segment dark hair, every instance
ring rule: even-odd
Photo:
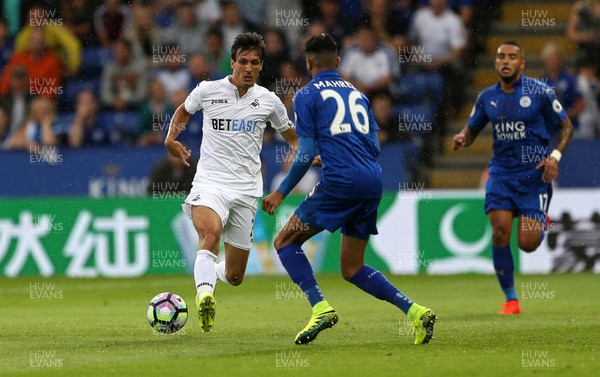
[[[329,35],[321,33],[320,35],[314,36],[309,39],[305,44],[305,53],[309,54],[332,53],[337,54],[338,50],[337,44],[333,38]]]
[[[305,49],[305,55],[310,58],[315,66],[322,68],[326,68],[331,69],[335,68],[336,61],[338,50],[338,46],[334,39],[330,35],[321,33],[322,34],[311,37],[305,44],[304,51]]]
[[[216,36],[222,40],[223,40],[223,34],[219,28],[215,27],[212,27],[207,31],[206,35],[207,37],[211,35],[212,35]]]
[[[262,36],[256,33],[252,32],[248,32],[237,35],[231,48],[231,58],[235,61],[240,52],[245,51],[255,51],[258,55],[262,62],[266,54],[266,50],[264,42]]]
[[[524,57],[525,53],[525,52],[521,45],[516,41],[514,40],[506,40],[508,41],[504,41],[501,45],[509,45],[516,46],[521,52]]]

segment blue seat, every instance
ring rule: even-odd
[[[139,132],[140,122],[138,113],[134,112],[102,112],[99,116],[98,122],[100,127],[107,130],[118,130],[122,132],[136,134]]]
[[[82,50],[82,59],[79,77],[84,78],[99,78],[102,71],[103,65],[112,58],[112,53],[110,49],[99,47],[87,47]]]
[[[195,153],[200,147],[201,142],[203,134],[202,130],[203,122],[203,111],[198,111],[190,117],[190,119],[185,130],[179,135],[178,140],[182,142]],[[166,129],[165,134],[166,136]]]
[[[417,104],[425,102],[436,105],[440,104],[443,98],[443,78],[441,74],[437,73],[408,73],[399,77],[396,81],[394,87],[394,98],[396,103],[403,104]]]
[[[413,135],[425,136],[429,135],[433,132],[433,128],[435,124],[435,106],[428,104],[413,104],[409,105],[402,105],[396,106],[393,110],[393,114],[398,117],[398,122],[401,132]]]

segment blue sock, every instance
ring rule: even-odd
[[[289,244],[277,250],[278,255],[281,262],[290,277],[305,293],[312,307],[325,299],[316,281],[312,268],[301,247],[299,244]]]
[[[381,300],[387,301],[398,307],[406,314],[410,308],[413,302],[386,279],[385,276],[378,271],[367,265],[363,265],[352,277],[349,281],[364,291]]]
[[[514,269],[513,260],[509,244],[504,246],[492,246],[493,261],[498,281],[506,297],[506,301],[513,300],[517,300],[517,297],[514,286]]]

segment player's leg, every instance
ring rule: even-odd
[[[510,247],[510,241],[514,212],[511,210],[503,210],[495,209],[489,211],[488,215],[492,228],[492,254],[494,267],[499,284],[506,297],[506,302],[499,314],[517,314],[521,312],[518,305],[518,301],[514,285],[514,266],[512,254]]]
[[[228,219],[222,231],[222,239],[225,245],[225,259],[218,263],[216,267],[216,271],[218,279],[228,284],[236,286],[241,284],[244,277],[249,256],[249,252],[252,246],[253,231],[257,208],[258,200],[256,197],[245,195],[234,195],[229,198],[230,202]]]
[[[214,298],[214,292],[216,284],[216,274],[215,263],[219,249],[220,240],[222,228],[222,221],[220,216],[212,209],[206,206],[200,205],[191,207],[192,219],[200,240],[199,249],[197,252],[194,268],[194,277],[197,291],[196,300],[200,327],[203,332],[211,332],[214,325],[214,320],[216,308],[216,302]]]
[[[519,247],[526,252],[532,252],[536,250],[545,237],[545,233],[550,224],[547,212],[552,196],[552,185],[545,185],[528,195],[521,195],[519,201],[519,216],[518,237]]]
[[[296,335],[295,344],[306,344],[315,340],[318,334],[322,331],[335,325],[338,320],[337,314],[325,299],[318,285],[309,261],[305,255],[301,245],[324,229],[315,224],[311,224],[301,221],[296,213],[303,213],[299,208],[287,221],[275,238],[274,244],[281,262],[290,277],[305,293],[312,308],[312,316],[307,326]]]
[[[216,271],[218,279],[230,285],[237,286],[241,284],[243,280],[249,256],[249,249],[240,248],[232,245],[232,244],[225,242],[225,259],[216,265]]]
[[[389,281],[382,273],[368,265],[364,264],[364,255],[369,236],[377,233],[376,223],[379,200],[366,200],[355,213],[357,213],[342,227],[341,260],[341,272],[345,280],[352,283],[362,290],[379,299],[384,300],[394,305],[404,312],[415,329],[415,344],[424,344],[429,342],[433,335],[433,328],[437,317],[430,309],[414,303]]]
[[[528,253],[535,251],[542,242],[546,225],[537,218],[528,214],[526,215],[523,214],[519,216],[518,233],[518,243],[520,249]]]

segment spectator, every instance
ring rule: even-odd
[[[243,19],[244,19],[251,24],[254,30],[264,30],[266,27],[266,23],[267,11],[269,0],[254,0],[250,2],[246,0],[234,0],[236,3]]]
[[[94,28],[94,13],[89,10],[98,8],[100,4],[100,0],[75,0],[67,1],[63,0],[61,3],[61,11],[65,27],[69,29],[79,40],[81,44],[87,47],[95,45],[99,42],[98,41]]]
[[[10,0],[8,1],[3,1],[0,6],[0,12],[6,20],[10,36],[15,37],[19,30],[22,26],[24,21],[23,18],[23,11],[25,7],[23,3],[19,4],[21,2],[18,0]]]
[[[188,87],[189,91],[193,90],[200,82],[211,79],[211,75],[210,66],[205,56],[201,54],[194,54],[189,58],[188,63],[188,67],[190,74],[190,83]]]
[[[101,84],[101,98],[104,105],[118,111],[122,111],[128,108],[133,108],[143,100],[146,95],[148,71],[146,61],[142,59],[134,59],[132,51],[131,43],[123,39],[119,39],[113,45],[113,55],[114,61],[106,64],[103,68]]]
[[[141,127],[141,136],[136,143],[140,146],[144,146],[161,144],[163,141],[170,122],[170,116],[174,111],[169,100],[165,94],[165,89],[159,80],[151,80],[148,86],[148,99],[142,103],[139,110],[139,114]]]
[[[223,34],[218,28],[214,28],[207,31],[206,42],[206,55],[211,71],[211,77],[216,80],[222,78],[231,73],[230,60],[231,56],[229,52],[225,50],[223,43]]]
[[[9,78],[13,69],[17,66],[24,67],[29,78],[29,89],[32,94],[48,97],[56,96],[62,93],[62,70],[59,58],[53,53],[46,48],[43,30],[36,29],[31,31],[28,35],[30,39],[28,49],[22,52],[15,53],[6,67],[2,76],[2,82],[0,85],[0,94],[7,95],[9,90]]]
[[[184,1],[178,4],[176,8],[176,20],[171,26],[166,29],[161,31],[161,44],[172,44],[177,46],[180,54],[189,55],[203,51],[203,45],[208,27],[204,24],[198,22],[192,4]]]
[[[280,79],[273,88],[274,93],[279,96],[286,109],[289,119],[294,119],[293,106],[293,99],[295,94],[308,83],[303,70],[295,61],[287,60],[282,63],[279,69],[280,75]],[[270,127],[266,129],[263,139],[265,143],[269,143],[275,140],[283,142],[285,140],[272,128]]]
[[[446,111],[452,118],[464,103],[464,85],[466,81],[462,59],[467,43],[465,30],[460,17],[446,6],[446,0],[430,0],[429,6],[421,8],[414,15],[409,34],[412,41],[419,46],[418,54],[428,59],[424,66],[426,70],[443,73],[444,78]]]
[[[223,46],[232,46],[235,38],[239,34],[250,31],[254,31],[254,29],[250,23],[243,19],[240,11],[236,3],[231,0],[225,0],[221,2],[222,12],[222,19],[215,26],[221,31],[223,38]]]
[[[58,144],[58,139],[54,131],[56,124],[57,116],[55,103],[48,98],[38,97],[32,101],[30,114],[26,122],[15,134],[13,139],[9,141],[10,148],[17,149],[29,149],[30,151],[38,146],[53,146]]]
[[[127,31],[131,26],[131,19],[132,17],[130,8],[124,4],[120,4],[118,0],[105,0],[103,5],[97,8],[94,14],[94,24],[95,30],[101,44],[105,47],[109,47],[116,41],[125,37]]]
[[[400,136],[399,131],[399,123],[397,118],[393,114],[394,104],[391,95],[385,91],[381,91],[374,94],[371,99],[371,108],[376,121],[380,129],[380,130],[377,134],[380,144],[395,140]]]
[[[308,194],[315,186],[319,180],[319,175],[314,168],[310,168],[290,193],[297,194]],[[294,153],[290,151],[289,153],[284,156],[282,156],[284,160],[283,162],[281,171],[274,176],[271,183],[271,192],[275,192],[283,180],[287,175],[292,164],[294,157]]]
[[[8,25],[6,19],[0,17],[0,67],[6,67],[9,60],[13,53],[14,47],[14,43],[13,39],[10,35]]]
[[[132,29],[133,41],[132,40],[133,50],[135,55],[143,55],[146,57],[155,57],[157,46],[160,46],[159,31],[153,19],[153,9],[150,5],[144,4],[146,5],[140,5],[134,8],[133,17],[133,25]]]
[[[584,62],[581,67],[577,78],[577,88],[582,95],[585,103],[585,108],[579,115],[578,121],[579,123],[579,129],[575,130],[574,137],[581,138],[592,138],[600,136],[600,106],[599,102],[600,96],[600,82],[597,75],[595,64],[591,62]]]
[[[277,95],[288,94],[294,94],[308,83],[303,68],[305,67],[291,60],[287,60],[282,62],[278,70],[279,74],[280,80],[273,89]],[[292,114],[289,119],[293,119]]]
[[[448,7],[454,12],[459,15],[464,25],[469,25],[472,20],[474,9],[474,3],[478,2],[480,3],[483,1],[469,0],[448,0]],[[429,4],[430,0],[419,0],[419,6],[425,7]]]
[[[208,25],[213,25],[217,23],[221,18],[222,14],[220,5],[218,0],[198,0],[196,6],[195,11],[197,20],[203,24]]]
[[[284,33],[287,41],[289,51],[295,51],[304,46],[298,44],[299,40],[302,35],[303,29],[310,26],[308,15],[303,11],[302,0],[269,0],[268,3],[266,20],[267,24],[267,28],[280,30]],[[290,21],[289,15],[295,15],[294,19]]]
[[[259,85],[269,88],[275,84],[276,80],[280,77],[280,73],[279,69],[281,64],[288,59],[287,44],[286,45],[285,35],[281,30],[271,29],[264,32],[264,38],[267,56],[267,57],[264,61],[262,70],[259,77]]]
[[[391,8],[391,0],[373,0],[366,2],[368,8],[363,17],[362,23],[369,24],[374,30],[379,41],[387,43],[395,47],[395,51],[399,51],[406,43],[406,37],[410,24],[410,18],[412,15],[412,11],[399,12]]]
[[[188,161],[190,165],[189,167],[184,166],[182,160],[169,155],[158,162],[153,166],[147,188],[148,195],[153,196],[163,193],[169,193],[178,195],[183,199],[190,192],[196,169],[197,163],[192,156]]]
[[[572,9],[566,29],[567,37],[579,44],[578,59],[580,62],[587,61],[594,61],[598,72],[600,68],[600,0],[583,0],[575,3]]]
[[[348,25],[346,21],[343,17],[340,17],[340,0],[323,0],[319,2],[320,15],[318,18],[313,20],[313,22],[317,21],[323,24],[329,34],[335,39],[339,46],[342,46],[341,42],[345,36],[350,34],[353,28],[352,25]]]
[[[75,115],[70,125],[68,133],[68,143],[70,147],[75,148],[106,145],[110,144],[110,136],[107,131],[98,126],[98,102],[93,92],[89,90],[85,90],[78,94],[76,102],[76,110]]]
[[[0,108],[0,150],[5,149],[4,145],[9,136],[10,130],[10,124],[8,114],[5,108],[1,107]]]
[[[186,58],[180,54],[175,46],[162,46],[167,55],[160,56],[164,63],[163,67],[157,71],[155,76],[165,89],[168,97],[169,97],[177,90],[186,89],[189,87],[191,79],[189,72],[184,65]]]
[[[389,46],[379,42],[376,34],[370,26],[366,25],[361,25],[358,29],[356,35],[357,46],[351,47],[342,52],[342,59],[339,70],[343,78],[351,82],[355,87],[369,97],[375,91],[388,89],[394,77],[399,74],[399,69],[395,52]]]
[[[563,53],[561,49],[553,43],[549,43],[542,50],[541,55],[544,63],[545,71],[541,79],[544,83],[553,89],[557,98],[565,110],[572,123],[575,131],[579,128],[578,117],[585,107],[585,103],[581,95],[577,89],[576,78],[565,70],[563,64]]]
[[[8,118],[8,128],[5,133],[5,140],[10,140],[24,124],[27,116],[30,110],[30,105],[34,97],[29,90],[29,81],[26,69],[22,66],[16,66],[12,69],[9,79],[2,82],[8,81],[8,93],[0,98],[0,108],[3,108]]]
[[[21,52],[25,52],[29,47],[32,31],[39,30],[43,31],[44,40],[48,49],[61,59],[62,65],[66,72],[71,75],[76,75],[81,65],[81,44],[75,35],[67,28],[55,20],[50,20],[46,18],[47,13],[41,5],[33,5],[29,11],[29,21],[27,25],[23,27],[16,37],[15,46],[15,53]]]

